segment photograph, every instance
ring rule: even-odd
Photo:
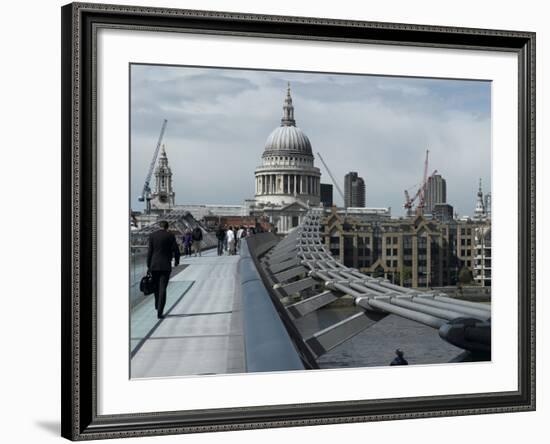
[[[240,12],[140,6],[73,3],[61,8],[61,435],[70,440],[127,438],[279,428],[311,428],[376,422],[391,434],[398,420],[446,420],[444,429],[461,427],[457,416],[476,416],[484,428],[492,414],[533,411],[536,407],[536,264],[536,233],[535,30],[499,23],[491,12],[486,24],[474,20],[404,22],[387,17],[307,15],[307,7],[293,15],[244,10]]]
[[[269,372],[310,371],[373,367],[433,365],[458,366],[491,361],[491,276],[492,88],[492,80],[279,70],[144,63],[129,63],[129,195],[119,203],[128,206],[129,266],[128,292],[129,320],[128,356],[131,379],[165,378]]]

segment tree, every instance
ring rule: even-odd
[[[463,296],[463,287],[471,283],[473,279],[473,275],[472,271],[468,268],[466,267],[462,267],[459,272],[458,275],[458,290],[461,296]]]
[[[402,270],[403,280],[403,285],[410,284],[410,282],[412,278],[412,268],[409,266],[404,266]]]
[[[472,271],[468,268],[466,267],[462,267],[459,272],[458,278],[459,282],[459,286],[463,286],[467,285],[471,283],[473,279],[473,275]]]

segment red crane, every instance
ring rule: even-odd
[[[427,174],[428,170],[428,162],[429,150],[426,150],[426,156],[424,166],[423,178],[418,189],[412,199],[411,199],[409,194],[409,190],[417,186],[416,185],[404,191],[405,197],[405,202],[403,206],[407,211],[407,216],[413,216],[413,205],[417,198],[420,199],[416,208],[416,214],[422,214],[425,206],[425,196],[428,180],[436,174],[437,174],[437,170],[434,170],[432,174],[428,178]]]

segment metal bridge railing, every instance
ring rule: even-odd
[[[311,313],[333,302],[344,295],[349,295],[363,312],[355,314],[308,337],[303,338],[303,342],[316,359],[328,351],[372,325],[389,314],[397,315],[439,330],[439,335],[452,344],[478,355],[480,359],[486,359],[490,352],[490,327],[491,309],[488,305],[453,299],[438,291],[407,288],[393,284],[386,279],[370,277],[344,265],[336,260],[322,242],[320,231],[321,218],[323,214],[321,209],[313,209],[308,212],[303,223],[290,233],[264,256],[260,262],[276,295],[282,300],[290,316],[296,319]]]
[[[182,245],[182,238],[186,230],[192,230],[198,226],[203,232],[202,248],[203,250],[217,247],[217,239],[214,232],[207,231],[204,226],[195,219],[189,211],[173,210],[171,212],[161,215],[157,221],[152,223],[137,230],[131,232],[132,246],[146,245],[150,234],[160,229],[159,220],[166,220],[169,224],[169,230],[175,233],[178,244]]]

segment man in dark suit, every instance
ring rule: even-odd
[[[148,270],[152,275],[155,285],[155,307],[157,310],[157,315],[159,319],[164,318],[163,312],[166,301],[166,290],[172,269],[171,264],[173,256],[175,259],[175,266],[179,266],[180,252],[174,234],[168,231],[168,221],[161,221],[159,224],[161,229],[153,233],[149,237],[147,264]]]

